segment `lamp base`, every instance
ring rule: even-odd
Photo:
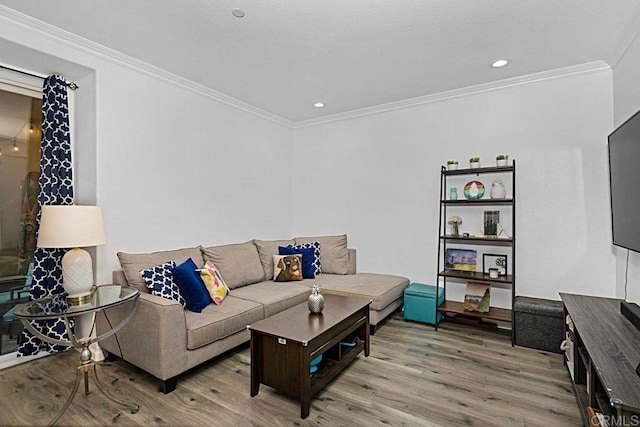
[[[83,249],[73,248],[66,253],[62,259],[62,266],[63,286],[68,295],[67,302],[74,305],[85,302],[87,299],[91,298],[93,286],[93,276],[92,261],[89,253]]]
[[[77,306],[82,305],[87,303],[91,300],[93,296],[93,292],[89,292],[89,293],[81,295],[67,296],[66,299],[67,304],[71,306]]]

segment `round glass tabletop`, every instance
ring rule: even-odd
[[[42,320],[60,318],[61,316],[74,317],[79,315],[101,310],[122,304],[128,301],[133,300],[139,296],[139,291],[134,288],[115,285],[103,285],[95,288],[90,300],[83,304],[79,305],[71,305],[66,302],[66,294],[53,295],[24,303],[17,306],[14,312],[16,317],[25,319]]]

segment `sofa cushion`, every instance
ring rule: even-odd
[[[178,286],[174,280],[172,271],[176,266],[175,261],[171,260],[170,261],[140,271],[139,273],[148,289],[150,289],[152,295],[158,296],[167,299],[178,302],[184,309],[186,302]]]
[[[210,304],[212,300],[204,283],[196,269],[198,268],[191,258],[171,270],[173,274],[173,278],[186,302],[186,307],[193,312],[200,313],[204,307]]]
[[[311,281],[303,281],[303,284],[314,285],[318,285],[322,294],[330,294],[349,297],[357,297],[367,299],[373,301],[370,307],[373,310],[381,310],[395,300],[403,297],[404,290],[409,284],[409,280],[404,277],[383,274],[365,273],[359,273],[354,275],[330,275],[324,274]]]
[[[140,271],[166,262],[173,259],[178,265],[190,258],[200,267],[204,264],[199,247],[193,247],[167,251],[163,251],[148,253],[133,254],[121,252],[116,253],[121,265],[128,283],[146,292],[145,284],[140,274]]]
[[[286,282],[278,283],[271,281],[266,281],[249,286],[233,290],[232,295],[236,298],[240,298],[262,304],[264,307],[264,316],[267,317],[306,301],[310,293],[310,289],[306,286],[301,285],[305,282],[313,283],[313,280],[300,282]]]
[[[265,280],[265,273],[257,249],[252,240],[241,244],[233,244],[211,247],[200,247],[204,260],[213,262],[219,270],[229,289],[233,289],[250,284]]]
[[[303,269],[308,269],[309,271],[305,274],[304,278],[315,278],[315,276],[322,274],[320,251],[320,243],[317,241],[314,242],[297,245],[288,245],[286,248],[286,253],[290,253],[292,249],[294,253],[299,253],[303,254]],[[280,254],[284,253],[280,246],[279,250]]]
[[[263,267],[265,275],[265,279],[270,279],[274,277],[273,270],[273,262],[272,255],[279,255],[278,246],[286,246],[295,244],[294,240],[285,240],[265,241],[257,239],[253,241],[258,251],[261,263]]]
[[[213,302],[217,305],[221,304],[224,299],[228,294],[229,290],[220,273],[216,266],[211,261],[207,261],[202,269],[198,270],[202,279],[208,291]]]
[[[322,273],[337,274],[347,275],[348,271],[347,238],[346,234],[335,236],[311,237],[296,237],[295,240],[297,245],[318,241],[320,245],[320,257]]]
[[[211,304],[204,308],[201,313],[196,313],[189,311],[185,311],[185,318],[187,333],[187,348],[191,350],[195,349],[227,337],[243,330],[248,325],[264,318],[264,311],[262,305],[251,301],[237,298],[230,295],[225,298],[224,304],[218,305]]]
[[[293,255],[273,255],[274,271],[273,281],[278,282],[299,281],[303,280],[302,267],[302,254],[295,254]]]

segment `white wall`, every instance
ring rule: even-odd
[[[558,300],[558,291],[607,296],[614,296],[614,260],[610,239],[606,137],[612,127],[612,77],[609,69],[546,80],[477,93],[414,107],[303,128],[295,130],[294,147],[295,171],[294,234],[332,233],[347,232],[350,246],[358,248],[358,270],[402,274],[417,282],[435,283],[437,250],[440,167],[449,159],[459,159],[462,167],[471,155],[479,155],[484,163],[494,164],[495,154],[508,153],[517,163],[517,294]],[[506,303],[505,295],[500,295],[498,306]]]
[[[285,126],[220,102],[212,97],[143,70],[135,64],[113,58],[75,43],[73,38],[60,33],[42,32],[31,21],[0,9],[0,48],[3,63],[43,74],[58,72],[79,83],[81,88],[76,92],[76,161],[77,201],[81,204],[98,203],[104,210],[107,244],[96,249],[97,283],[109,283],[112,269],[119,267],[116,251],[143,252],[202,244],[209,245],[243,241],[253,238],[279,238],[291,236],[292,213],[290,196],[277,194],[277,184],[290,181],[292,131]]]
[[[175,86],[140,75],[109,67],[108,72],[100,72],[99,85],[110,89],[100,91],[98,110],[98,202],[105,209],[106,229],[109,242],[99,253],[104,264],[116,267],[116,251],[142,252],[202,244],[207,245],[245,241],[254,238],[278,238],[290,236],[292,219],[290,196],[277,191],[280,183],[290,181],[291,131],[281,126],[185,91]]]
[[[640,37],[636,37],[628,47],[621,58],[614,67],[613,71],[614,95],[614,122],[616,128],[640,109]],[[616,284],[618,297],[625,297],[625,277],[627,277],[627,299],[640,304],[640,254],[621,248],[616,248]],[[629,256],[628,271],[625,275],[627,255]]]
[[[171,85],[132,73],[125,76],[114,71],[100,77],[103,89],[99,98],[103,107],[99,109],[98,200],[107,212],[107,233],[110,243],[104,247],[105,257],[113,257],[117,251],[140,251],[159,250],[202,244],[208,245],[243,241],[255,238],[283,237],[291,234],[292,215],[289,195],[278,192],[279,184],[290,180],[289,165],[291,157],[291,130],[184,91]]]

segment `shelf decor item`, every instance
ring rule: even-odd
[[[447,163],[447,169],[450,170],[457,170],[459,162],[456,160],[448,160]]]
[[[451,187],[450,190],[450,200],[457,200],[458,196],[457,192],[457,188],[455,187]]]
[[[496,157],[496,165],[499,167],[503,166],[507,166],[508,160],[508,155],[505,155],[501,154]]]
[[[324,306],[324,296],[319,292],[320,288],[316,285],[313,285],[312,291],[308,298],[308,307],[311,313],[318,314],[323,312]]]
[[[464,194],[467,199],[478,199],[482,198],[485,192],[485,188],[483,183],[479,181],[474,180],[467,183],[464,188]]]
[[[480,168],[480,158],[478,157],[472,157],[469,159],[470,167],[471,168]]]
[[[504,229],[500,223],[498,223],[497,226],[497,236],[495,237],[502,238],[506,238],[506,239],[510,238],[510,237]]]
[[[484,211],[484,215],[483,219],[484,227],[483,234],[486,236],[497,236],[498,232],[498,227],[500,216],[500,212],[493,210],[491,211]]]
[[[492,184],[492,189],[491,187],[490,195],[491,199],[505,199],[506,195],[506,189],[501,179],[495,179]]]
[[[461,271],[472,272],[476,272],[476,266],[477,252],[476,250],[452,248],[447,248],[445,255],[445,268]]]
[[[461,224],[462,220],[459,216],[455,215],[450,218],[449,217],[448,223],[453,226],[452,227],[452,231],[451,235],[455,237],[459,237],[460,235],[459,228],[459,224]]]
[[[483,273],[489,274],[491,269],[497,268],[499,276],[507,276],[507,262],[508,258],[507,255],[497,254],[483,254]]]
[[[486,313],[490,311],[490,285],[481,283],[468,282],[467,285],[463,305],[465,311],[475,311],[483,313]]]

